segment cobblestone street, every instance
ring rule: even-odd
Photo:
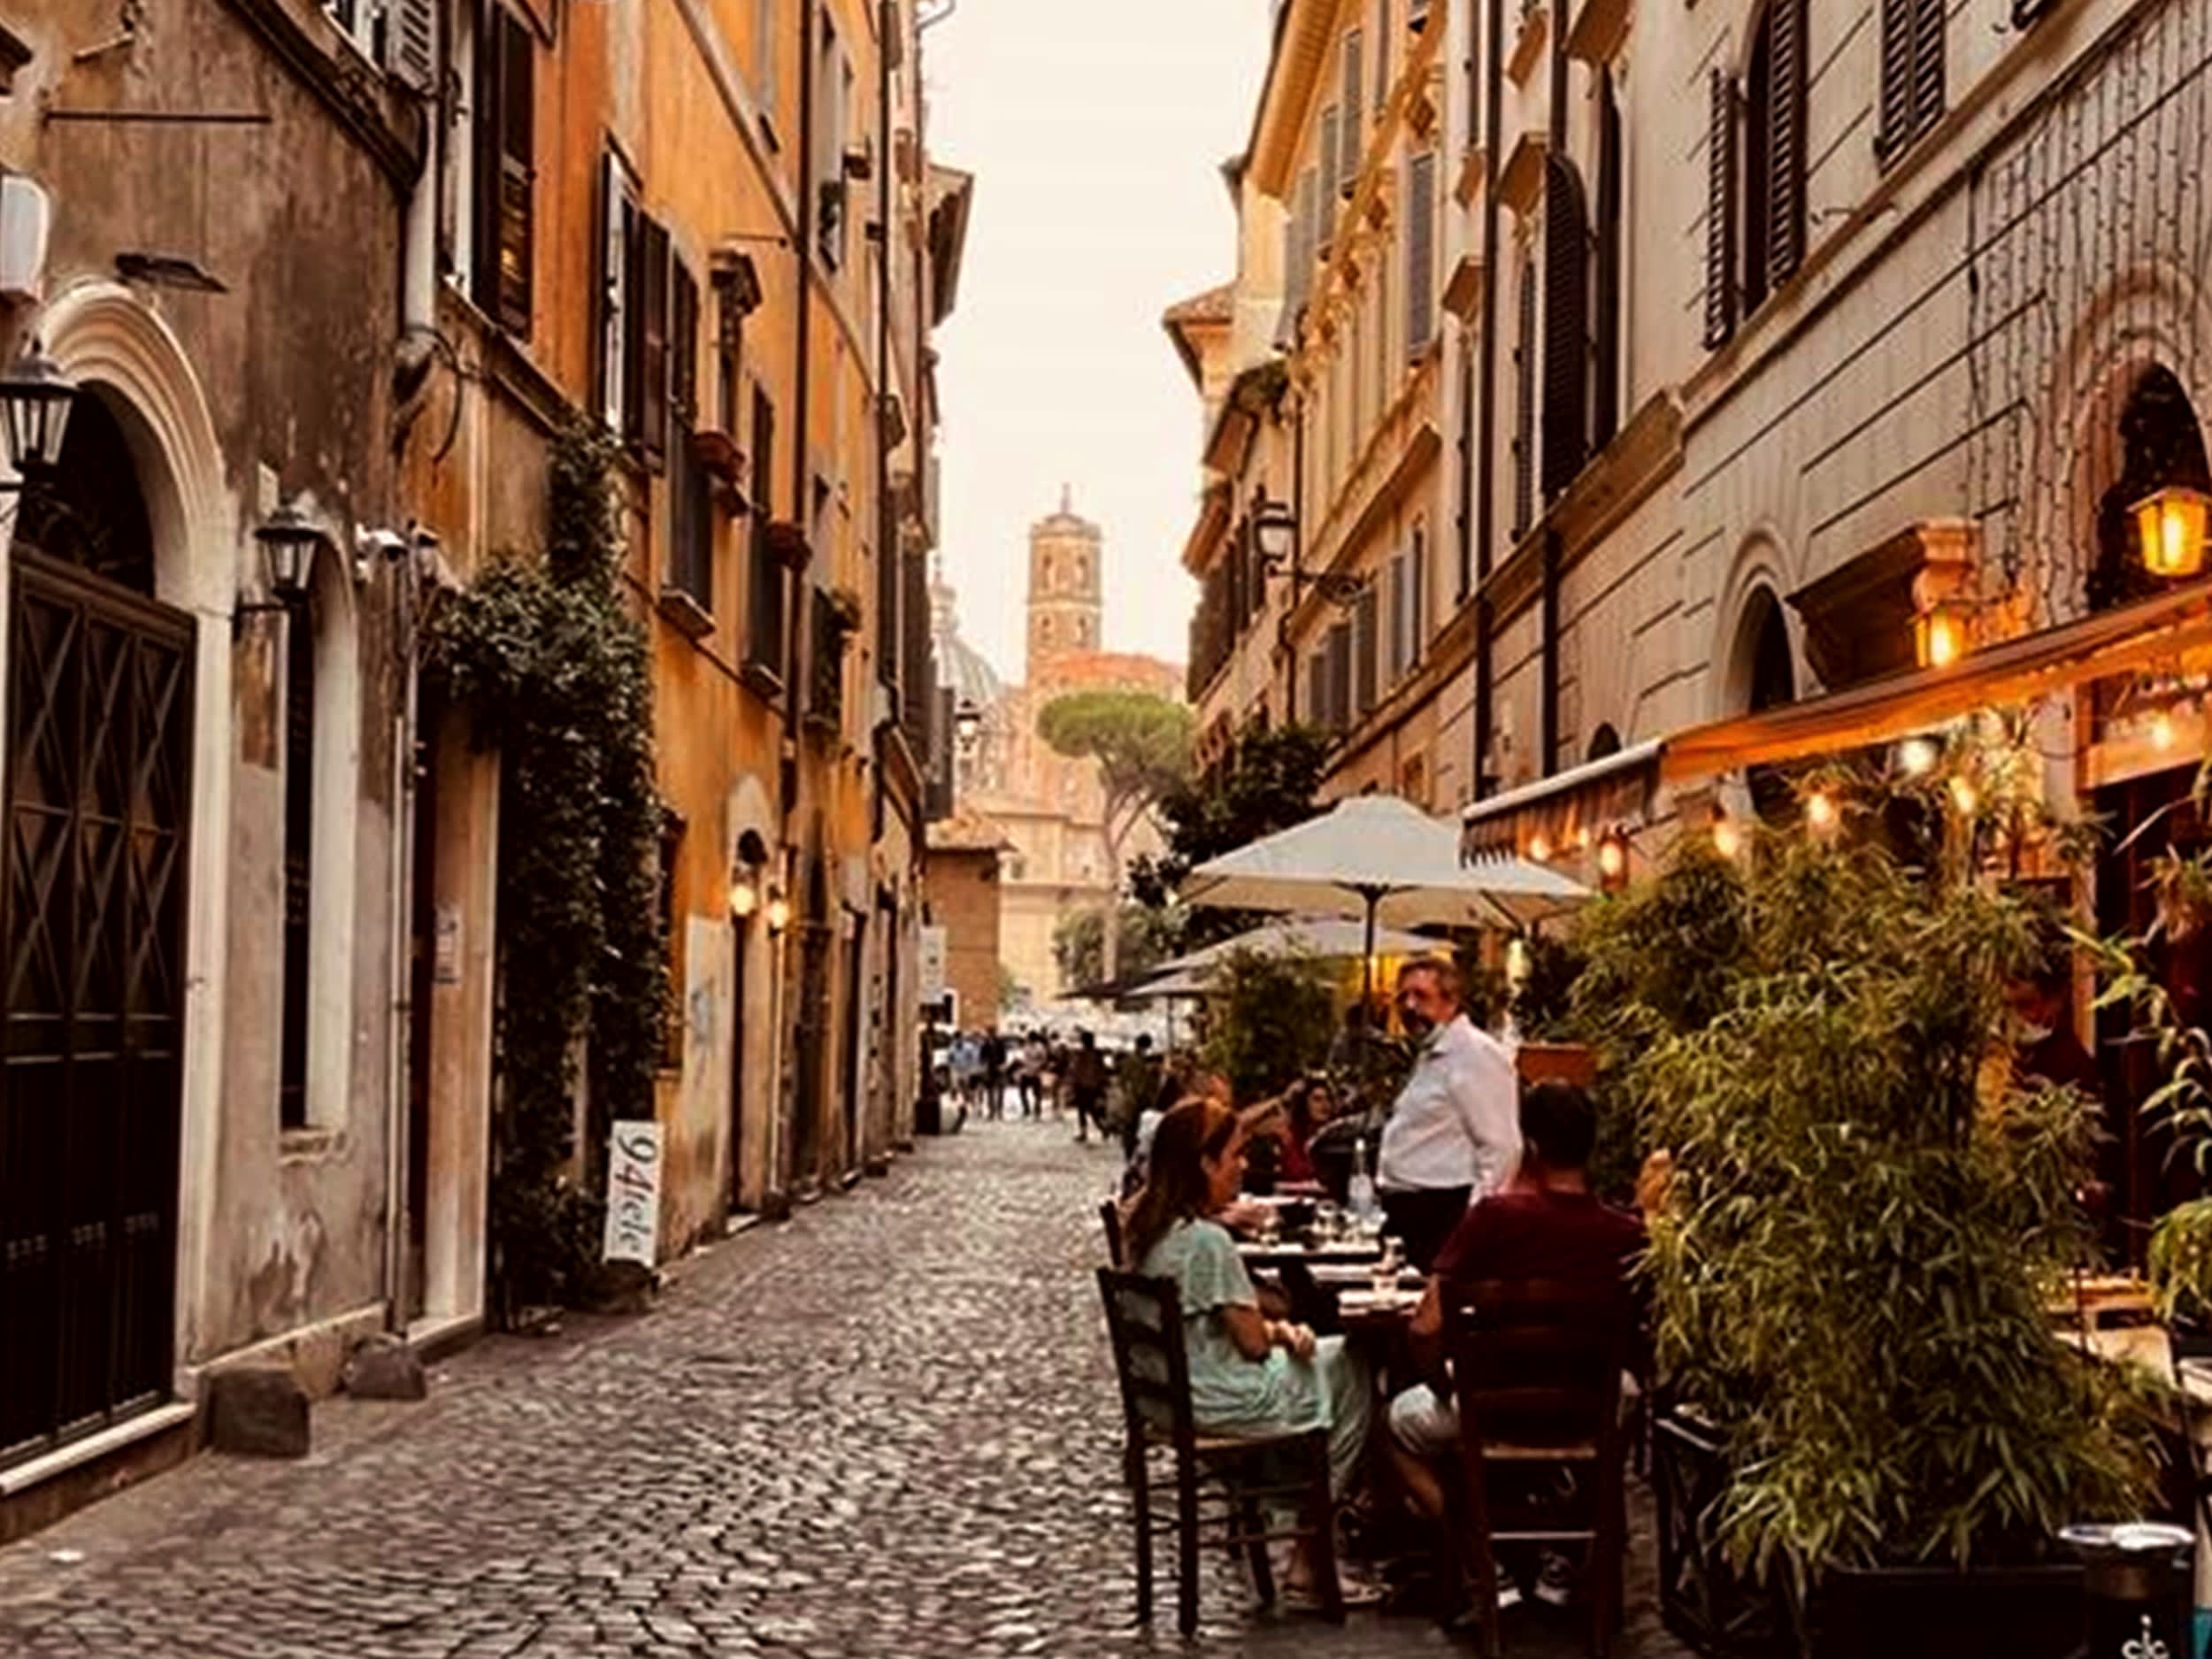
[[[0,1553],[0,1655],[334,1656],[721,1653],[904,1657],[1175,1651],[1171,1579],[1156,1634],[1134,1629],[1125,1505],[1115,1477],[1118,1408],[1093,1286],[1096,1199],[1109,1179],[1106,1153],[1071,1145],[1064,1127],[978,1125],[897,1164],[888,1179],[684,1262],[658,1310],[640,1321],[572,1319],[554,1337],[488,1340],[437,1369],[427,1404],[329,1402],[317,1408],[314,1455],[294,1464],[206,1456]],[[1356,1615],[1343,1631],[1302,1617],[1263,1617],[1225,1559],[1209,1565],[1206,1650],[1256,1655],[1380,1655],[1451,1648],[1425,1619]],[[1676,1653],[1654,1632],[1647,1538],[1632,1560],[1628,1659]],[[1509,1623],[1516,1655],[1580,1651],[1569,1628]]]

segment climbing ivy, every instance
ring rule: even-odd
[[[557,440],[550,460],[545,557],[502,556],[437,618],[429,665],[502,763],[497,895],[501,990],[495,1036],[499,1094],[494,1121],[490,1217],[494,1298],[502,1317],[574,1298],[592,1274],[603,1204],[605,1131],[614,1118],[650,1118],[669,997],[657,886],[662,807],[655,785],[649,650],[642,628],[621,602],[622,539],[611,480],[612,442],[595,426],[578,422]],[[589,1105],[580,1181],[578,1178],[575,1104],[580,1082]]]

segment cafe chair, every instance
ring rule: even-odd
[[[1108,1265],[1119,1270],[1125,1265],[1123,1259],[1123,1230],[1121,1209],[1117,1200],[1109,1197],[1100,1204],[1101,1222],[1107,1247]]]
[[[1345,1617],[1335,1563],[1335,1508],[1329,1487],[1328,1434],[1324,1429],[1257,1437],[1202,1434],[1194,1426],[1183,1322],[1175,1281],[1101,1268],[1097,1277],[1107,1315],[1125,1409],[1125,1479],[1132,1493],[1139,1622],[1149,1624],[1153,1611],[1152,1539],[1164,1532],[1176,1534],[1179,1631],[1188,1639],[1198,1623],[1198,1561],[1201,1544],[1217,1544],[1246,1556],[1261,1603],[1271,1604],[1276,1593],[1267,1546],[1286,1540],[1310,1539],[1324,1611],[1335,1623]],[[1172,1516],[1154,1518],[1152,1460],[1164,1452],[1171,1465],[1175,1500]],[[1269,1531],[1265,1517],[1268,1500],[1294,1500],[1301,1519],[1285,1530]]]
[[[1617,1295],[1594,1299],[1546,1280],[1479,1282],[1446,1310],[1445,1336],[1460,1419],[1464,1538],[1453,1561],[1471,1560],[1474,1569],[1473,1603],[1484,1654],[1500,1654],[1497,1544],[1582,1548],[1591,1653],[1606,1659],[1621,1615],[1626,1527],[1624,1490],[1628,1434],[1623,1422],[1621,1382],[1634,1327],[1631,1308]],[[1571,1495],[1531,1496],[1531,1476],[1558,1470],[1571,1471]]]

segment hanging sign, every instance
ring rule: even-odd
[[[949,943],[947,930],[943,926],[924,926],[919,930],[919,1002],[926,1007],[941,1003],[946,996]]]
[[[628,1261],[651,1267],[657,1259],[662,1164],[662,1130],[657,1121],[618,1120],[611,1131],[607,1203],[603,1256],[607,1262]]]

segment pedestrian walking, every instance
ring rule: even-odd
[[[981,1082],[987,1115],[993,1121],[1003,1120],[1007,1057],[1006,1044],[996,1029],[993,1028],[985,1034],[980,1046]]]
[[[1028,1119],[1041,1119],[1047,1085],[1048,1057],[1045,1044],[1033,1030],[1023,1042],[1020,1078],[1020,1091],[1023,1117]]]
[[[1078,1045],[1068,1064],[1067,1079],[1070,1099],[1078,1120],[1077,1141],[1087,1142],[1089,1127],[1095,1123],[1101,1140],[1107,1139],[1108,1130],[1104,1110],[1109,1079],[1104,1056],[1097,1049],[1094,1034],[1087,1029],[1079,1032]]]

